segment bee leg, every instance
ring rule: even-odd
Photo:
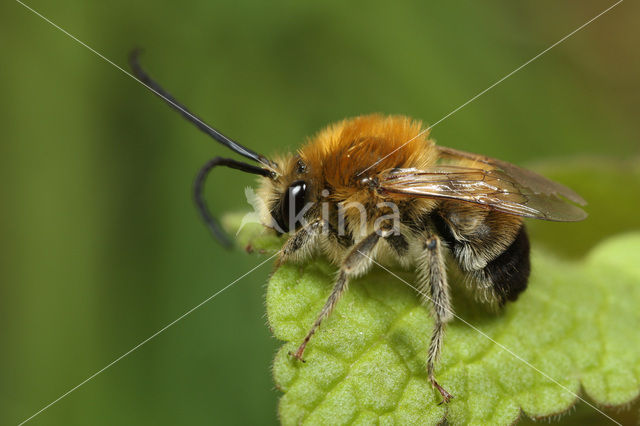
[[[281,252],[276,262],[276,269],[283,263],[291,257],[295,257],[299,260],[305,257],[306,253],[305,252],[309,245],[313,240],[322,230],[322,226],[325,220],[319,219],[300,229],[286,241],[281,250]]]
[[[295,353],[289,353],[299,360],[303,361],[302,356],[307,344],[320,325],[324,318],[328,317],[331,313],[342,295],[348,286],[348,282],[350,277],[361,274],[368,269],[372,262],[369,256],[381,236],[375,232],[366,237],[352,248],[343,260],[336,282],[332,291],[320,313],[314,323]]]
[[[431,236],[424,242],[424,250],[418,261],[418,270],[421,290],[423,295],[423,302],[431,301],[434,323],[434,327],[431,337],[428,354],[427,363],[428,378],[434,388],[438,390],[443,399],[443,403],[448,403],[453,396],[437,383],[435,376],[435,365],[438,360],[441,351],[445,330],[445,326],[453,317],[453,312],[451,306],[444,258],[440,239],[436,236]]]

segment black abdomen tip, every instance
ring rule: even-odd
[[[485,272],[490,279],[494,287],[495,291],[500,298],[501,305],[509,301],[515,301],[518,297],[520,293],[526,289],[530,272],[530,244],[524,225],[522,225],[516,237],[510,246],[500,255],[485,266]]]

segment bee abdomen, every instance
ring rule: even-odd
[[[467,241],[459,240],[456,235],[439,212],[433,212],[429,218],[436,231],[448,247],[464,274],[477,283],[477,290],[489,296],[485,293],[488,289],[490,295],[489,299],[495,300],[498,305],[503,305],[508,301],[515,301],[521,292],[526,289],[530,272],[530,243],[524,225],[520,224],[517,228],[513,241],[504,249],[497,244],[502,238],[497,238],[497,234],[507,231],[499,227],[492,230],[493,235],[486,235],[482,238],[473,233],[460,235]]]
[[[434,211],[424,219],[424,224],[433,224],[437,233],[440,237],[447,245],[451,249],[457,244],[459,244],[452,232],[448,224],[444,220],[438,211]]]
[[[530,246],[528,236],[523,224],[516,237],[509,247],[497,257],[488,263],[483,270],[485,277],[492,285],[496,294],[499,298],[500,305],[508,301],[515,301],[521,292],[525,290],[527,285],[530,272]]]

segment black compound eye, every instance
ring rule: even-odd
[[[284,196],[282,204],[282,221],[286,228],[285,231],[289,231],[291,229],[297,229],[300,221],[295,219],[304,208],[306,203],[306,193],[307,185],[305,181],[300,180],[292,183],[288,188]]]

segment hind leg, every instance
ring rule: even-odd
[[[453,319],[453,313],[451,305],[444,258],[441,242],[437,236],[429,236],[425,242],[423,254],[418,259],[419,286],[425,303],[430,302],[434,319],[434,327],[431,337],[427,361],[427,369],[428,377],[433,387],[437,389],[441,395],[444,403],[448,403],[453,396],[435,380],[435,366],[438,360],[442,347],[446,323]]]
[[[460,202],[448,202],[430,217],[439,235],[447,245],[464,275],[469,278],[469,288],[477,299],[497,307],[504,305],[508,301],[514,301],[526,287],[530,271],[529,256],[529,242],[522,218],[495,211],[484,212],[471,209],[463,215],[456,213],[457,209],[465,207]]]

